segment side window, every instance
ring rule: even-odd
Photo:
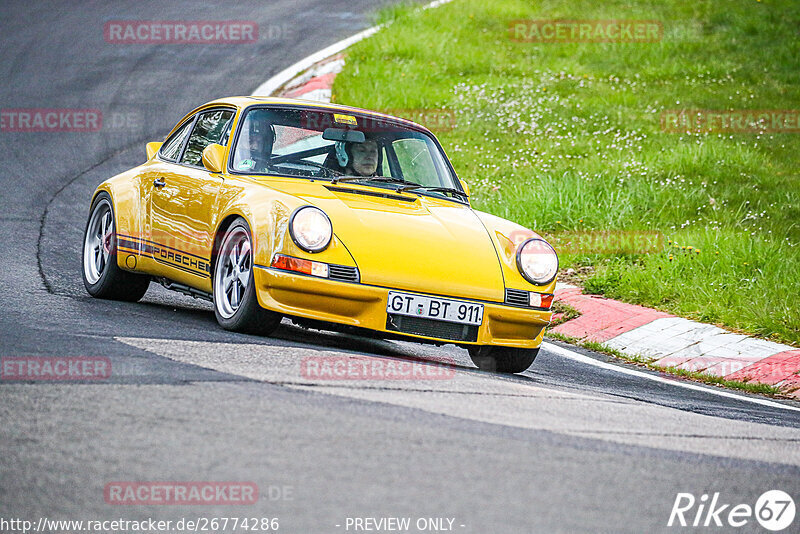
[[[196,166],[202,166],[202,152],[209,145],[213,143],[219,143],[228,127],[228,123],[233,119],[234,112],[230,110],[213,110],[200,115],[190,136],[185,150],[180,163]]]
[[[379,160],[381,164],[377,170],[377,175],[382,176],[391,176],[392,174],[390,168],[386,146],[382,144],[380,150],[381,152]]]
[[[190,119],[163,144],[160,152],[160,156],[165,159],[171,161],[175,161],[179,155],[184,142],[194,120]]]
[[[226,146],[229,140],[230,135],[232,130],[233,120],[228,120],[224,133],[221,139],[218,143],[223,146]]]

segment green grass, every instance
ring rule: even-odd
[[[653,364],[654,359],[640,356],[627,354],[597,342],[584,342],[577,338],[553,332],[548,332],[545,337],[565,342],[596,352],[603,353],[652,370],[711,385],[771,396],[780,396],[785,393],[780,387],[756,382],[749,382],[734,380],[727,380],[722,377],[702,372],[687,370],[675,367],[661,367]]]
[[[651,232],[664,236],[663,246],[648,253],[561,253],[561,267],[592,265],[597,267],[585,286],[594,292],[789,343],[800,343],[800,135],[791,133],[741,134],[678,134],[661,132],[660,113],[670,109],[800,109],[800,3],[792,1],[607,1],[459,0],[425,12],[409,6],[394,7],[379,14],[388,27],[350,48],[345,69],[334,81],[335,101],[375,109],[446,109],[454,112],[458,127],[436,132],[460,176],[471,186],[473,206],[515,221],[546,235],[597,230]],[[664,39],[657,43],[603,43],[540,44],[511,42],[507,26],[512,19],[655,19],[663,22]]]
[[[548,328],[552,328],[570,320],[574,319],[580,316],[581,314],[577,309],[562,301],[558,300],[554,300],[552,307],[552,311],[555,317],[558,314],[558,318],[552,320]]]

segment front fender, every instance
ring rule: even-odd
[[[228,223],[237,216],[243,217],[250,226],[253,244],[253,265],[269,266],[275,253],[280,253],[301,258],[328,263],[351,266],[357,266],[346,247],[336,235],[336,225],[333,221],[334,234],[330,244],[324,251],[317,253],[309,253],[299,248],[291,238],[288,229],[289,220],[293,211],[300,207],[313,204],[299,197],[274,189],[263,183],[243,177],[227,178],[220,200],[221,207],[217,227],[217,244]]]
[[[529,238],[543,238],[535,232],[511,221],[480,211],[474,210],[489,233],[500,260],[505,282],[507,288],[526,290],[531,290],[542,293],[551,293],[555,291],[556,280],[541,286],[534,285],[522,276],[518,269],[516,261],[516,253],[519,246]]]

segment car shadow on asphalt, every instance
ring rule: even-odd
[[[416,342],[413,338],[393,340],[364,336],[353,333],[327,330],[322,326],[299,326],[286,318],[270,336],[263,336],[239,333],[224,330],[217,324],[211,303],[159,289],[150,290],[141,302],[129,303],[97,300],[90,297],[72,297],[80,302],[91,303],[101,315],[125,314],[131,319],[123,329],[117,322],[112,335],[116,337],[140,337],[223,343],[247,344],[333,351],[340,351],[348,354],[398,359],[415,363],[434,364],[443,368],[520,383],[542,384],[542,380],[529,374],[513,374],[495,373],[478,369],[471,363],[466,350],[453,344],[436,345]]]

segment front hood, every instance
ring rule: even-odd
[[[470,298],[502,302],[504,298],[504,285],[502,272],[494,246],[485,228],[478,217],[469,207],[450,201],[411,194],[397,195],[410,199],[414,202],[358,194],[358,191],[395,195],[391,190],[347,185],[341,184],[340,191],[332,191],[323,183],[315,182],[303,187],[292,187],[292,193],[325,211],[331,219],[334,232],[351,253],[359,269],[362,283],[447,296]]]

